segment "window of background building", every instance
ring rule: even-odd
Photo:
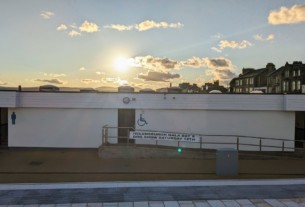
[[[288,90],[289,92],[289,81],[284,82],[286,83],[286,87],[285,87],[287,92]]]
[[[301,89],[301,81],[299,80],[297,81],[297,85],[296,89],[299,90]]]
[[[297,76],[296,75],[296,71],[294,69],[293,73],[293,77]]]
[[[276,86],[276,93],[280,93],[280,86]]]
[[[302,70],[298,69],[298,76],[301,76],[301,71]]]
[[[292,91],[296,90],[295,89],[295,84],[296,84],[294,80],[292,83]]]
[[[253,84],[253,79],[255,78],[250,78],[250,84]]]
[[[235,83],[236,86],[240,85],[239,84],[239,80],[236,80]]]
[[[289,91],[289,81],[283,81],[283,92],[285,92]]]
[[[286,71],[285,72],[285,77],[289,77],[289,70],[288,70]]]

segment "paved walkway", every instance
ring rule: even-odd
[[[34,149],[10,149],[8,150],[0,150],[0,184],[0,203],[0,207],[39,207],[51,207],[55,206],[66,207],[70,206],[77,207],[119,207],[123,206],[134,207],[193,207],[218,206],[222,207],[247,206],[277,206],[282,207],[305,206],[305,178],[305,167],[303,159],[292,159],[284,158],[280,160],[239,160],[239,175],[228,181],[229,177],[215,176],[215,159],[139,159],[135,160],[125,159],[99,159],[96,150],[68,150],[62,149],[56,150]],[[272,178],[273,180],[241,180],[251,178],[259,179],[266,178]],[[298,179],[284,179],[274,180],[276,178],[300,178]],[[138,180],[160,180],[146,182]],[[192,179],[192,181],[183,181],[183,179]],[[117,182],[117,180],[125,180],[125,182]]]
[[[0,207],[28,207],[33,206],[50,207],[55,206],[66,207],[70,206],[75,207],[118,207],[122,206],[135,207],[191,207],[220,206],[218,207],[251,206],[275,206],[284,207],[305,206],[305,179],[284,179],[280,180],[220,180],[198,181],[169,181],[135,182],[105,182],[83,183],[31,184],[0,184]]]

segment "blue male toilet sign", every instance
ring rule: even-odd
[[[143,126],[148,124],[144,117],[143,118],[143,114],[140,114],[140,118],[137,120],[137,124],[140,126]]]
[[[11,116],[12,124],[15,125],[16,121],[16,116],[15,112],[12,112]]]

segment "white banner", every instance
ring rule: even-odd
[[[172,133],[161,132],[147,131],[130,131],[129,139],[135,139],[154,140],[165,140],[172,141],[191,142],[200,142],[200,135],[192,135],[188,134]]]

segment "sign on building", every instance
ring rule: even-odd
[[[146,131],[132,131],[131,130],[129,139],[133,139],[152,140],[165,140],[172,141],[191,142],[200,142],[200,135],[183,134],[179,133],[168,133],[164,132]]]

